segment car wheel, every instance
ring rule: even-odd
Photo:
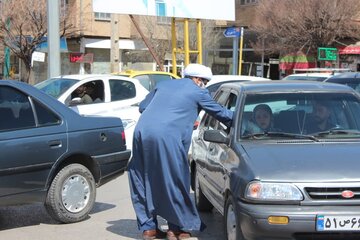
[[[240,222],[238,218],[239,217],[239,213],[237,213],[235,208],[234,201],[232,196],[229,196],[226,203],[225,208],[224,220],[225,226],[226,239],[229,240],[244,240],[244,238],[242,234],[240,226]]]
[[[210,211],[213,209],[213,205],[211,203],[206,197],[203,193],[202,191],[199,182],[198,173],[195,169],[195,191],[194,189],[195,200],[196,206],[199,211]]]
[[[55,219],[64,223],[71,223],[81,221],[88,217],[89,212],[91,211],[95,202],[96,194],[96,190],[95,181],[90,171],[82,165],[78,164],[71,164],[66,166],[59,171],[53,180],[49,189],[45,203],[46,208],[49,214]]]

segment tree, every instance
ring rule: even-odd
[[[360,0],[263,0],[259,2],[256,13],[256,18],[253,25],[250,27],[258,36],[258,40],[254,45],[256,49],[262,49],[264,39],[266,50],[270,53],[277,53],[284,54],[301,51],[307,54],[309,53],[316,54],[318,47],[335,47],[339,45],[346,45],[360,38],[360,25],[356,20],[360,15]]]
[[[0,44],[1,44],[10,49],[11,53],[21,60],[25,69],[25,75],[21,75],[21,81],[30,82],[31,72],[32,67],[31,64],[31,60],[32,54],[40,44],[46,41],[45,37],[47,34],[47,7],[46,0],[8,0],[0,2],[2,12],[0,20]],[[62,5],[60,17],[60,36],[63,37],[78,31],[74,28],[72,24],[67,21],[71,18],[71,13],[65,11],[65,6]]]

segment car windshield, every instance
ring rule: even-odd
[[[65,78],[52,78],[39,83],[35,85],[35,87],[41,90],[49,95],[53,96],[53,97],[57,98],[60,96],[68,89],[80,80]]]
[[[241,120],[240,137],[244,139],[252,139],[287,138],[308,139],[316,141],[323,138],[360,138],[360,100],[354,95],[350,93],[327,93],[313,92],[311,93],[282,93],[260,94],[250,94],[246,96],[243,112]]]

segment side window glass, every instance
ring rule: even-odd
[[[111,101],[115,101],[128,99],[133,98],[136,96],[135,84],[129,81],[117,80],[109,80],[111,95]]]
[[[139,80],[139,81],[143,87],[144,87],[148,90],[150,91],[152,90],[151,81],[148,75],[138,75],[140,76],[135,76],[134,78]]]
[[[155,87],[159,82],[167,80],[171,80],[172,78],[171,76],[163,74],[154,74],[150,76],[152,77],[151,78],[153,81],[154,86],[152,87]]]
[[[88,91],[88,89],[87,89],[90,84],[91,83],[85,83],[81,85],[76,89],[76,90],[71,93],[71,101],[69,102],[69,106],[71,106],[83,104],[89,104],[93,103],[93,100]]]
[[[61,120],[60,119],[59,117],[50,110],[41,104],[34,100],[34,104],[38,120],[38,126],[47,126],[59,124]]]
[[[21,92],[11,87],[2,86],[0,89],[0,114],[1,118],[0,125],[0,131],[5,131],[18,129],[35,127],[35,120],[34,116],[28,96]]]
[[[92,101],[92,103],[97,103],[104,102],[104,84],[102,80],[95,80],[97,81],[92,81],[85,84],[86,86],[86,93],[91,97]]]
[[[226,108],[230,110],[235,111],[236,103],[237,99],[237,95],[233,94],[235,93],[230,93],[229,97],[225,105]],[[230,129],[229,127],[228,127],[224,124],[220,122],[219,122],[218,126],[218,130],[219,130],[227,134],[229,133]]]

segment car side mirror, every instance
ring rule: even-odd
[[[205,141],[213,142],[218,143],[229,144],[230,140],[227,136],[225,136],[218,130],[205,130],[203,136]]]
[[[80,104],[81,104],[81,98],[80,97],[76,97],[74,98],[69,102],[69,106],[74,106]]]

